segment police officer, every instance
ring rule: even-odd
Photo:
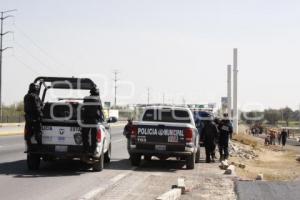
[[[212,117],[210,116],[205,122],[205,126],[204,126],[202,134],[203,134],[203,142],[205,147],[206,157],[206,162],[209,163],[212,161],[213,162],[215,162],[215,154],[216,142],[218,135],[218,130],[216,125],[213,121]]]
[[[130,146],[130,137],[132,130],[133,125],[132,120],[133,119],[128,119],[126,126],[124,128],[123,135],[126,137],[127,141],[127,148],[129,154]]]
[[[220,130],[219,137],[219,144],[220,160],[228,159],[229,154],[228,149],[229,142],[229,138],[232,138],[233,128],[231,123],[229,119],[228,118],[228,114],[224,114],[224,118],[221,121],[219,125],[219,132]]]
[[[40,99],[38,94],[39,90],[39,87],[33,83],[31,83],[29,87],[29,91],[28,92],[24,97],[24,102],[25,122],[26,120],[25,129],[25,140],[29,148],[30,148],[31,142],[31,138],[34,134],[36,141],[40,146],[42,142],[41,129],[42,109],[42,104],[41,99]]]
[[[95,84],[90,91],[90,96],[84,98],[82,112],[82,118],[84,125],[82,129],[82,136],[84,151],[86,153],[91,152],[89,153],[94,153],[96,149],[96,139],[97,129],[96,125],[100,122],[104,122],[104,117],[103,113],[101,99],[100,101],[99,91],[96,86]],[[89,133],[91,133],[91,147],[89,147]]]

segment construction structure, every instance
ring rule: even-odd
[[[239,118],[238,113],[238,50],[239,49],[235,48],[233,50],[233,115],[232,117],[233,121],[233,125],[234,133],[237,134],[238,132],[238,122]]]
[[[231,69],[231,65],[227,65],[227,111],[229,119],[231,119],[232,113],[232,97],[231,93],[232,89],[232,79],[231,77],[232,73]]]

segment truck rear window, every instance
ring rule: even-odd
[[[157,121],[162,122],[181,123],[191,123],[191,120],[188,112],[183,110],[162,109],[147,109],[145,113],[142,120],[145,121]]]

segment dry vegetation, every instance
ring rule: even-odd
[[[300,178],[300,162],[296,161],[296,158],[299,157],[298,153],[292,150],[283,149],[279,146],[263,146],[263,139],[256,138],[249,135],[239,134],[233,138],[234,143],[240,147],[238,148],[250,149],[254,151],[259,156],[254,159],[246,159],[238,157],[231,157],[229,161],[237,163],[242,163],[246,165],[246,169],[237,168],[237,174],[243,179],[250,179],[252,180],[256,178],[257,174],[261,173],[264,174],[264,178],[267,180],[294,180]]]

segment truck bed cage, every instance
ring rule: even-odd
[[[67,77],[37,77],[34,82],[36,84],[43,85],[48,88],[65,89],[74,89],[89,90],[96,86],[96,85],[91,79],[87,78],[83,78]],[[50,85],[46,86],[47,84],[45,83],[50,83]]]

